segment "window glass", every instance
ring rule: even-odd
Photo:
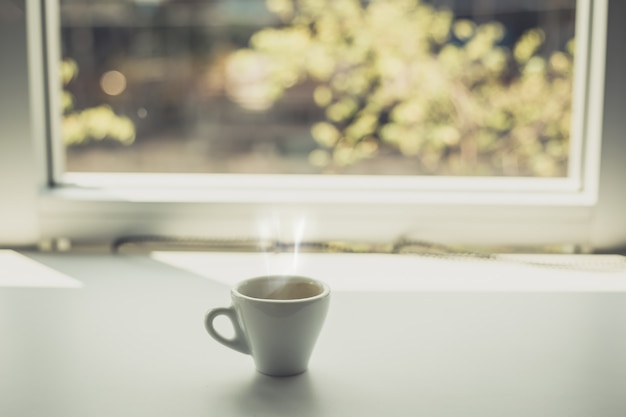
[[[569,170],[576,0],[60,0],[62,62],[61,138],[65,148],[65,171],[406,175],[565,177]]]

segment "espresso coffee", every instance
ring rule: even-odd
[[[238,290],[242,295],[253,298],[260,299],[283,300],[293,300],[309,298],[319,295],[324,291],[324,287],[318,283],[305,281],[293,280],[293,278],[285,277],[281,280],[281,276],[271,280],[253,280],[246,284],[241,286]]]

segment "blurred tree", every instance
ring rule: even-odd
[[[109,139],[118,141],[124,144],[132,144],[135,138],[135,127],[132,121],[128,117],[117,115],[107,104],[81,110],[75,110],[73,96],[64,88],[61,95],[63,116],[61,129],[63,141],[67,145],[76,145],[92,140],[98,140]],[[63,88],[67,86],[78,73],[78,67],[75,61],[68,59],[61,61],[61,75]]]
[[[555,51],[546,58],[538,54],[546,36],[540,29],[529,30],[511,48],[500,45],[506,29],[496,22],[477,25],[472,21],[455,19],[451,11],[412,0],[266,0],[268,8],[281,19],[281,27],[261,29],[252,36],[249,48],[236,51],[231,59],[243,68],[254,66],[263,73],[261,90],[269,102],[277,101],[291,86],[307,81],[316,83],[313,99],[325,112],[326,119],[313,125],[310,132],[320,147],[309,154],[310,162],[328,172],[335,172],[365,159],[376,157],[383,150],[414,158],[424,174],[561,176],[566,175],[571,111],[573,58],[573,39],[564,51]]]

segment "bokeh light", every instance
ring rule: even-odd
[[[100,85],[103,91],[107,94],[113,96],[119,95],[125,91],[127,83],[126,78],[121,72],[115,70],[111,70],[104,73],[100,80]]]

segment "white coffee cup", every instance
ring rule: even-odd
[[[257,370],[264,374],[274,376],[286,376],[295,375],[306,371],[310,357],[327,314],[330,298],[330,289],[326,284],[310,278],[298,276],[277,276],[258,277],[246,280],[240,283],[231,290],[232,306],[225,308],[215,308],[208,312],[205,319],[205,325],[208,332],[214,339],[228,347],[253,357]],[[234,337],[227,339],[214,328],[214,320],[219,316],[226,316],[232,323],[234,330]]]

